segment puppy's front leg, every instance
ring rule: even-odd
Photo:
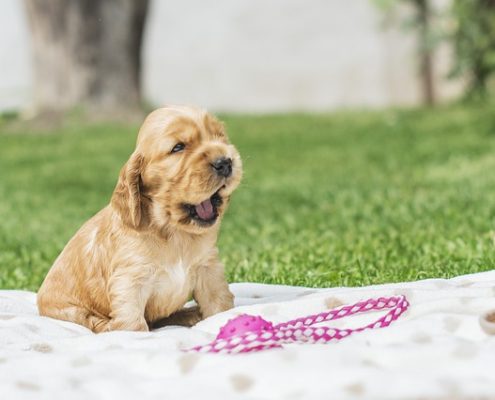
[[[193,296],[199,306],[202,318],[206,318],[220,312],[233,308],[233,304],[234,296],[230,291],[224,275],[224,268],[216,256],[205,265],[199,266],[197,274],[197,280],[195,288],[193,292]]]
[[[149,329],[144,316],[146,304],[148,300],[149,294],[143,280],[126,271],[122,275],[116,274],[112,276],[109,282],[109,292],[111,309],[110,320],[108,324],[107,330],[120,330],[143,331],[148,331]]]

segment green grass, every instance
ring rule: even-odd
[[[343,113],[324,115],[224,116],[232,140],[238,147],[244,160],[245,179],[235,195],[223,225],[219,244],[229,280],[316,286],[359,285],[437,277],[447,277],[495,268],[495,113],[487,106],[423,110]],[[0,133],[0,287],[36,290],[54,259],[79,226],[108,202],[120,168],[132,150],[136,135],[136,127],[115,125],[83,126],[74,125],[53,133],[38,135],[27,133]]]

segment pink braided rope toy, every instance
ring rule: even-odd
[[[377,299],[370,299],[356,303],[352,305],[347,305],[321,313],[299,318],[275,325],[259,316],[244,314],[230,320],[220,331],[215,340],[208,344],[195,347],[189,350],[203,353],[223,353],[230,354],[251,352],[265,350],[273,348],[281,348],[282,344],[295,343],[324,343],[345,338],[356,332],[360,332],[369,329],[374,329],[387,327],[401,316],[409,308],[409,303],[404,295],[392,297],[381,297]],[[341,329],[322,326],[313,326],[324,322],[339,319],[355,314],[381,310],[390,309],[388,313],[375,321],[365,326],[352,329]]]

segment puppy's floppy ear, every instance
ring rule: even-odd
[[[119,179],[111,199],[111,205],[120,215],[124,224],[135,228],[139,227],[143,218],[141,187],[141,175],[143,171],[144,162],[144,158],[141,154],[134,152],[126,163],[122,168],[120,172]]]

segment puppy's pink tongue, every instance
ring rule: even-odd
[[[196,212],[201,219],[206,220],[212,219],[214,215],[213,206],[209,198],[195,207],[196,211]]]

